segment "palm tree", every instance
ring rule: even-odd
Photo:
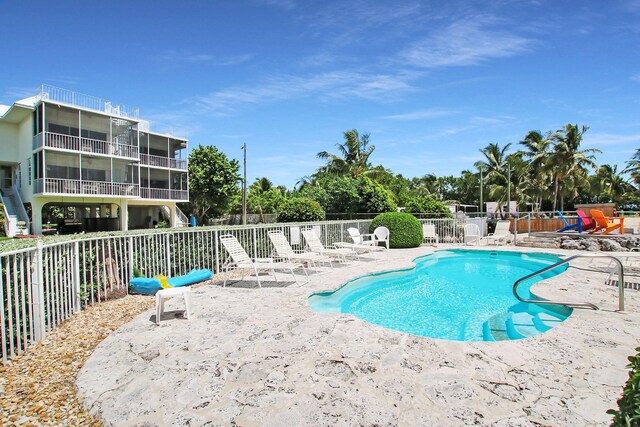
[[[630,173],[632,178],[636,185],[640,186],[640,149],[636,149],[636,151],[630,160],[626,162],[628,166],[621,173]]]
[[[617,170],[617,165],[612,166],[605,164],[599,167],[596,174],[598,178],[602,192],[607,198],[609,202],[613,202],[617,204],[621,204],[625,193],[632,190],[633,188],[623,177],[623,171],[619,172]]]
[[[508,166],[507,157],[506,153],[512,143],[506,144],[502,149],[498,144],[490,143],[486,148],[478,150],[484,155],[485,159],[474,163],[475,167],[484,171],[487,182],[490,186],[489,192],[489,196],[498,202],[498,206],[501,213],[503,203],[509,199],[507,194],[508,180],[506,173]],[[498,187],[504,187],[504,190],[499,189]]]
[[[258,178],[253,182],[249,188],[249,192],[259,194],[269,191],[272,187],[273,189],[273,184],[268,178],[264,177],[260,178]]]
[[[530,131],[520,143],[527,149],[519,152],[523,157],[529,160],[528,169],[528,178],[525,182],[533,195],[535,200],[535,206],[542,206],[543,199],[545,192],[552,180],[552,172],[547,161],[551,153],[552,143],[550,139],[550,131],[545,136],[539,131]]]
[[[560,207],[562,211],[564,207],[564,196],[568,195],[570,188],[577,188],[579,182],[587,180],[588,174],[587,167],[595,168],[594,155],[588,153],[600,153],[601,151],[597,149],[580,149],[580,145],[584,134],[590,127],[582,125],[581,130],[577,125],[567,124],[564,128],[560,129],[551,135],[550,139],[553,141],[553,152],[549,159],[549,166],[553,168],[554,174],[554,194],[553,211],[557,208],[558,197],[560,197]]]
[[[345,142],[336,144],[339,154],[334,154],[323,151],[317,154],[318,158],[326,160],[327,164],[320,170],[323,172],[339,175],[349,175],[354,178],[364,174],[371,168],[369,158],[375,149],[375,146],[369,144],[369,134],[367,133],[360,135],[356,129],[343,132]]]

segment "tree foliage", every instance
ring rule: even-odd
[[[198,223],[202,224],[206,218],[217,218],[228,212],[230,208],[230,202],[239,192],[238,183],[241,178],[238,172],[240,167],[238,161],[234,159],[230,160],[214,146],[204,146],[200,145],[191,151],[188,164],[189,180],[189,211],[196,216]]]
[[[294,197],[286,200],[282,203],[277,213],[277,218],[278,222],[300,222],[319,221],[324,220],[325,214],[318,202],[304,197]]]

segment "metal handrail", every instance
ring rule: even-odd
[[[624,267],[621,261],[615,256],[603,254],[577,254],[530,274],[515,281],[513,287],[513,294],[519,301],[527,303],[547,304],[552,305],[565,305],[579,307],[588,307],[596,310],[600,309],[596,305],[586,302],[566,302],[542,300],[531,300],[525,299],[519,296],[517,290],[518,286],[524,281],[554,269],[571,261],[577,258],[609,258],[615,261],[618,266],[619,307],[619,311],[624,311]]]
[[[532,234],[531,233],[531,212],[529,212],[525,215],[514,219],[514,224],[513,222],[514,228],[514,246],[517,245],[517,238],[518,230],[517,232],[518,226],[518,221],[525,219],[529,220],[528,221],[528,235]]]

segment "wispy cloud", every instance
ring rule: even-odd
[[[386,116],[382,117],[382,119],[389,120],[405,121],[422,120],[427,120],[452,115],[457,113],[454,110],[440,109],[433,108],[431,109],[416,111],[405,113]]]
[[[615,134],[597,133],[587,134],[584,137],[584,147],[605,147],[625,145],[634,146],[640,145],[640,134],[624,135]]]
[[[262,3],[271,6],[287,10],[291,10],[296,8],[296,2],[293,0],[258,0],[259,3]]]
[[[24,87],[17,87],[13,86],[15,87],[10,87],[6,89],[2,95],[2,98],[6,100],[7,104],[11,104],[16,101],[30,97],[35,95],[38,87],[30,87],[32,88]]]
[[[489,29],[489,25],[496,24],[496,19],[476,17],[475,19],[460,20],[416,43],[402,53],[401,56],[411,64],[418,67],[431,68],[454,66],[474,65],[490,59],[512,56],[527,51],[532,44],[533,40],[516,35],[509,32]]]
[[[226,66],[235,65],[246,62],[252,59],[253,55],[247,54],[225,57],[221,57],[208,53],[203,53],[183,51],[167,51],[157,55],[156,55],[154,59],[161,62],[169,63],[173,65],[201,63],[209,63],[218,66]]]
[[[299,98],[314,97],[322,101],[332,99],[338,99],[353,97],[381,101],[396,97],[401,93],[414,90],[410,82],[417,77],[412,73],[381,74],[352,71],[334,71],[308,76],[296,76],[286,75],[269,78],[259,85],[231,88],[206,95],[193,97],[184,102],[197,105],[199,110],[214,114],[225,115],[234,113],[244,106]]]
[[[638,73],[636,74],[632,76],[631,75],[631,80],[636,82],[640,82],[640,73]]]

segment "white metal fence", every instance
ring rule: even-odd
[[[230,233],[237,237],[251,257],[269,257],[272,253],[267,232],[275,229],[284,231],[294,249],[304,249],[305,242],[300,233],[302,227],[313,226],[318,230],[325,245],[348,240],[348,227],[357,227],[361,233],[368,233],[371,220],[355,220],[294,224],[277,224],[170,229],[146,234],[122,233],[110,236],[90,237],[78,240],[46,244],[39,241],[37,247],[0,253],[0,327],[2,338],[2,358],[3,362],[26,350],[30,343],[44,339],[45,335],[83,307],[126,294],[133,269],[137,268],[144,276],[151,277],[161,274],[171,276],[183,275],[194,269],[208,268],[219,274],[227,256],[219,242],[219,235]],[[434,223],[441,242],[462,242],[464,223],[478,219],[432,219],[422,221]]]

